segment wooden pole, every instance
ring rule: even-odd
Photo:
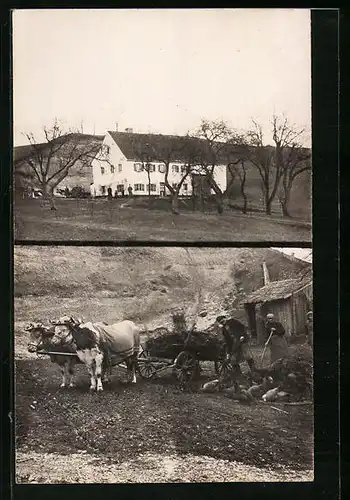
[[[273,330],[270,334],[268,339],[266,343],[265,344],[264,348],[260,361],[260,365],[262,365],[263,360],[265,356],[266,350],[269,343],[273,334]]]
[[[36,354],[43,355],[56,355],[73,356],[77,356],[77,354],[75,353],[59,352],[41,351],[37,351]]]

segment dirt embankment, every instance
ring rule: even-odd
[[[171,310],[180,307],[184,309],[191,324],[196,320],[198,328],[206,328],[218,314],[232,311],[236,299],[262,286],[262,261],[266,262],[272,280],[287,278],[302,270],[304,263],[296,264],[278,252],[267,249],[241,249],[147,248],[41,247],[15,247],[15,323],[37,320],[46,322],[51,316],[66,314],[77,314],[93,321],[117,321],[127,317],[136,321],[149,323],[152,328],[170,320]],[[206,316],[197,316],[200,311],[206,312]],[[245,320],[244,315],[238,319]],[[239,311],[235,311],[236,318]]]

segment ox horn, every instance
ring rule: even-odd
[[[78,325],[82,323],[82,319],[78,317],[71,316],[70,318],[70,322],[75,325]]]

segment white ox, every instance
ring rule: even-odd
[[[131,321],[126,320],[109,325],[102,323],[96,323],[88,322],[84,323],[69,316],[64,316],[56,320],[50,322],[55,326],[54,335],[51,340],[55,345],[69,344],[73,345],[79,360],[87,366],[91,380],[90,390],[103,391],[102,378],[103,371],[125,361],[129,373],[132,375],[132,382],[136,384],[136,378],[137,360],[140,347],[140,338],[137,326]]]
[[[68,379],[69,381],[69,387],[74,387],[74,369],[76,364],[81,362],[75,355],[75,350],[73,345],[69,343],[65,343],[59,346],[52,343],[52,339],[54,335],[54,326],[48,327],[40,323],[30,323],[24,330],[30,334],[28,344],[28,351],[34,353],[42,351],[66,353],[68,354],[50,354],[50,360],[59,366],[61,371],[62,377],[61,388],[66,387]]]

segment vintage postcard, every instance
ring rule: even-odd
[[[15,480],[17,484],[138,483],[307,482],[314,481],[313,330],[311,96],[311,11],[306,9],[35,9],[13,11],[13,147],[15,436]]]
[[[298,482],[313,481],[313,296],[312,251],[304,248],[240,248],[59,246],[15,245],[15,266],[14,298],[15,324],[15,447],[15,478],[17,483],[147,483]]]
[[[163,241],[311,242],[311,22],[309,9],[182,9],[76,10],[34,9],[13,12],[14,228],[16,240]]]

